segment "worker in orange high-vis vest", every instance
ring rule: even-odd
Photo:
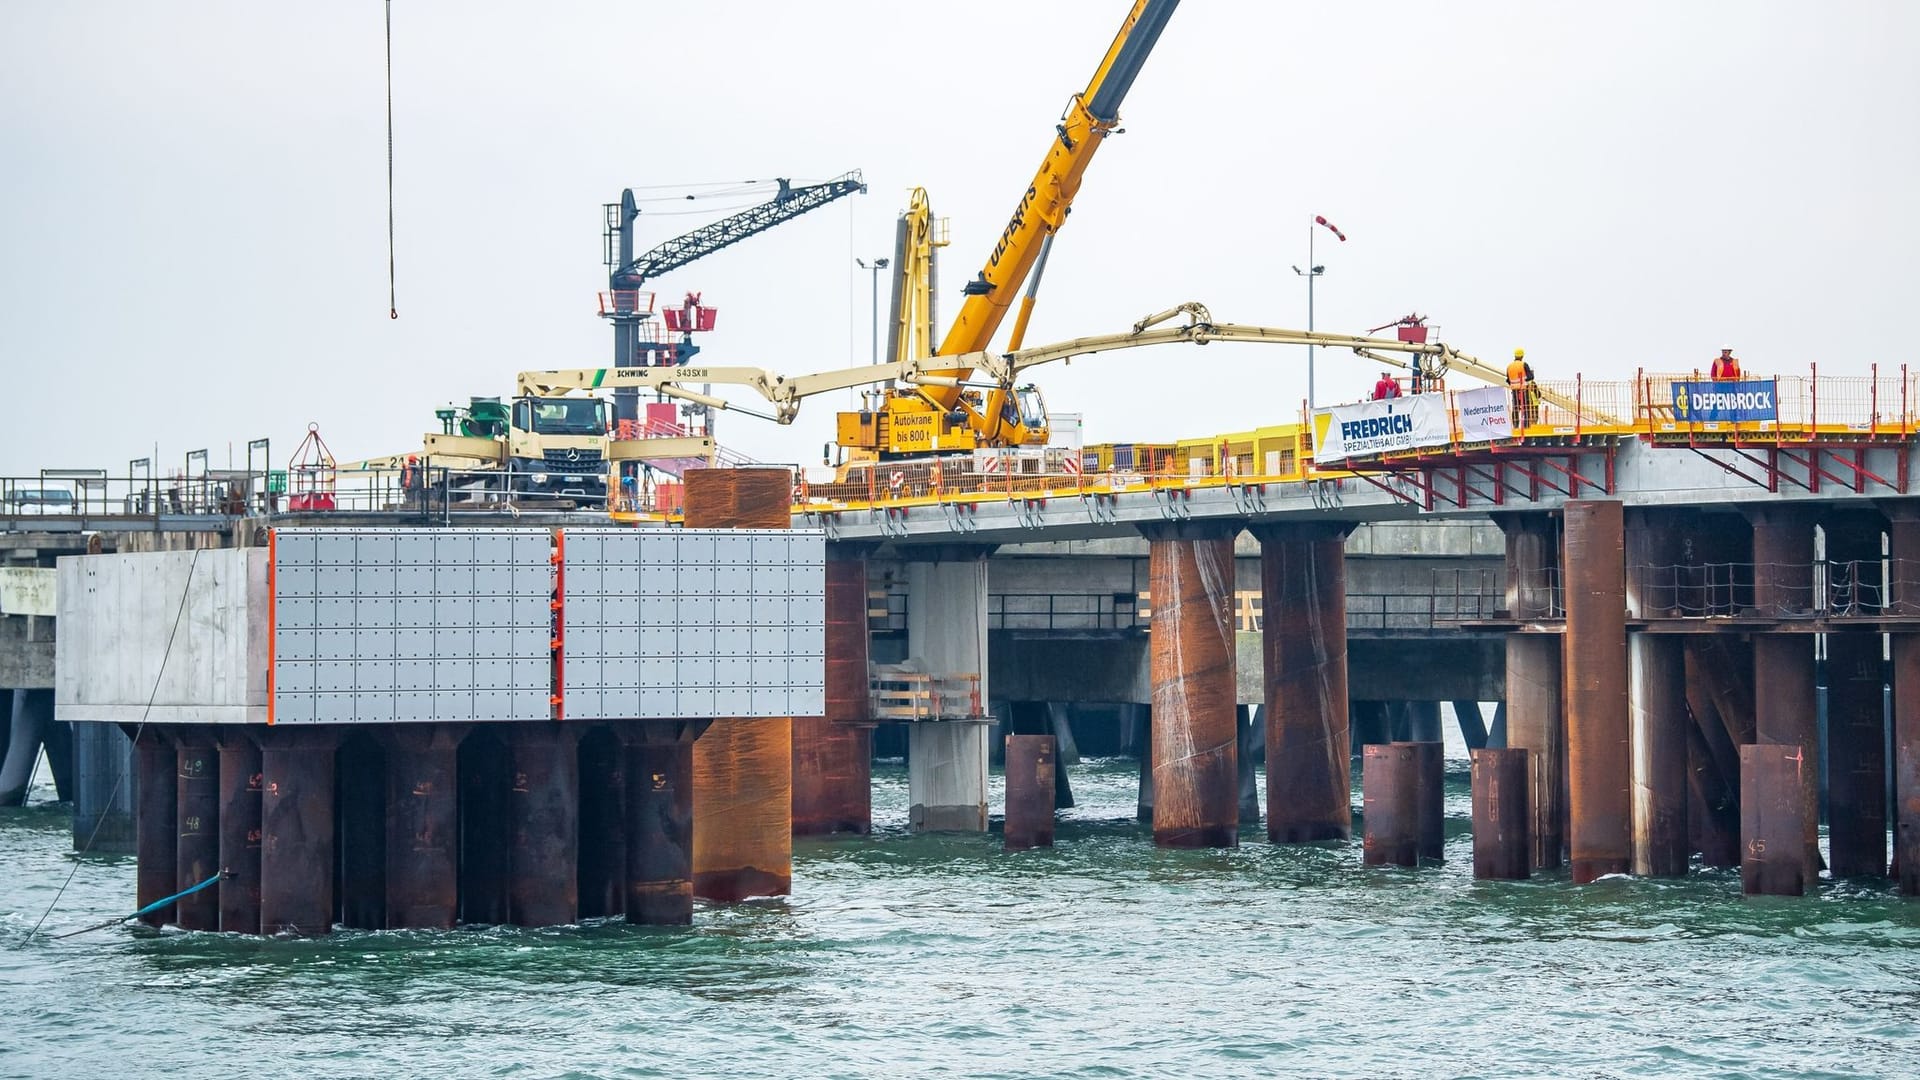
[[[1739,381],[1742,377],[1740,362],[1733,356],[1731,347],[1723,347],[1719,356],[1714,359],[1710,373],[1712,381]]]
[[[1506,371],[1512,404],[1512,422],[1516,435],[1531,422],[1532,409],[1530,398],[1534,377],[1532,369],[1525,359],[1524,348],[1516,348]]]

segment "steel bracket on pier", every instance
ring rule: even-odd
[[[1265,500],[1266,484],[1228,484],[1227,489],[1237,512],[1244,515],[1263,514],[1267,509]]]
[[[951,532],[968,534],[978,531],[977,504],[971,503],[941,503],[944,518]]]
[[[1170,521],[1183,521],[1191,518],[1191,506],[1192,490],[1187,488],[1156,488],[1153,492],[1154,500],[1163,518]]]
[[[1081,494],[1081,502],[1086,511],[1088,522],[1096,524],[1114,524],[1117,520],[1117,500],[1113,494],[1094,492]]]

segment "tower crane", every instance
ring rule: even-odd
[[[632,189],[624,189],[618,203],[605,204],[604,261],[609,271],[608,290],[600,295],[600,314],[614,326],[614,367],[683,365],[700,351],[690,338],[693,333],[713,328],[713,308],[699,304],[699,293],[689,293],[685,305],[655,313],[652,297],[641,289],[649,281],[818,208],[868,189],[858,169],[822,183],[796,186],[787,178],[776,178],[778,190],[773,199],[674,237],[635,257],[635,220],[641,215]],[[639,422],[638,392],[623,391],[615,395],[614,421]],[[679,333],[679,341],[657,332],[656,313],[662,316],[669,334]]]

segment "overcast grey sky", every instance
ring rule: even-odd
[[[269,435],[281,459],[313,420],[342,460],[415,447],[440,403],[508,392],[519,369],[606,364],[611,335],[596,317],[602,205],[626,187],[864,172],[871,189],[657,281],[662,296],[698,288],[721,312],[703,360],[804,372],[867,360],[868,282],[853,258],[890,254],[893,219],[917,183],[953,223],[943,274],[945,319],[1041,157],[1065,98],[1083,85],[1127,6],[1124,2],[496,4],[401,0],[394,4],[399,313],[387,319],[383,17],[376,3],[2,3],[0,16],[0,476],[75,465],[123,468],[158,445],[162,464]],[[1305,290],[1288,265],[1305,262],[1308,221],[1323,213],[1351,238],[1320,246],[1319,328],[1357,332],[1418,308],[1463,350],[1495,357],[1523,344],[1543,377],[1627,378],[1636,368],[1689,369],[1732,343],[1751,371],[1840,372],[1911,361],[1920,216],[1920,5],[1908,3],[1188,3],[1177,12],[1122,110],[1127,132],[1101,150],[1054,252],[1029,342],[1117,330],[1148,311],[1196,298],[1230,321],[1304,326]],[[1145,351],[1040,372],[1052,409],[1085,412],[1090,440],[1172,439],[1289,420],[1306,392],[1302,351],[1219,345]],[[721,441],[767,461],[814,461],[841,400],[819,399],[788,430],[738,415],[722,420]],[[1377,372],[1322,353],[1321,398],[1360,396]],[[704,219],[650,215],[640,223],[648,246]]]

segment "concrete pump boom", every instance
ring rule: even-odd
[[[895,380],[930,391],[937,389],[958,392],[966,383],[954,372],[980,373],[990,380],[989,389],[1007,394],[1021,372],[1033,367],[1080,356],[1157,345],[1184,343],[1203,345],[1216,341],[1346,348],[1361,356],[1397,366],[1409,366],[1405,356],[1433,357],[1421,369],[1433,376],[1455,371],[1505,387],[1505,372],[1443,343],[1409,343],[1393,339],[1214,322],[1206,306],[1192,301],[1139,320],[1128,332],[1087,337],[1005,353],[977,351],[957,356],[939,356],[793,376],[753,367],[591,368],[520,372],[517,391],[520,396],[548,397],[578,390],[647,388],[675,398],[719,409],[738,408],[725,400],[680,384],[684,382],[747,387],[773,406],[773,414],[757,414],[785,425],[795,420],[801,402],[807,397]],[[1573,401],[1548,390],[1542,399],[1575,412],[1584,411]],[[1614,422],[1586,408],[1587,416],[1597,422]]]

